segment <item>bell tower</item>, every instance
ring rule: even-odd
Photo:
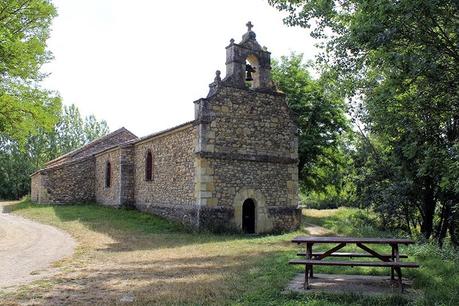
[[[246,24],[247,28],[247,32],[242,36],[242,40],[238,43],[235,43],[234,39],[230,39],[230,45],[226,47],[226,76],[222,81],[223,85],[240,88],[250,88],[255,90],[268,91],[275,90],[271,78],[270,53],[257,42],[255,32],[252,31],[253,26],[250,21]]]
[[[247,31],[240,42],[236,44],[232,38],[226,49],[226,75],[223,79],[218,70],[207,97],[195,101],[195,123],[196,127],[195,158],[195,173],[194,177],[198,227],[219,231],[233,231],[251,233],[264,233],[289,231],[299,227],[302,211],[298,207],[298,147],[296,123],[287,105],[285,94],[277,91],[271,79],[270,53],[257,42],[252,23],[247,22]]]

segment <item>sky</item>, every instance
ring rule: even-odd
[[[194,119],[194,101],[207,95],[209,83],[213,81],[216,70],[221,70],[223,78],[225,74],[225,48],[233,37],[237,43],[247,30],[245,25],[249,20],[253,23],[258,42],[269,50],[273,59],[292,52],[303,53],[305,60],[313,59],[318,52],[307,29],[285,26],[282,21],[284,14],[269,6],[267,0],[197,0],[193,1],[179,0],[172,1],[134,0],[125,1],[117,0],[54,0],[59,16],[54,19],[48,46],[55,59],[43,67],[43,71],[50,74],[43,84],[45,88],[58,91],[65,105],[75,104],[84,115],[94,114],[97,118],[106,120],[112,131],[123,126],[141,137]]]

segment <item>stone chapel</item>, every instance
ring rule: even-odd
[[[268,233],[295,230],[300,223],[301,213],[298,207],[298,178],[297,127],[287,105],[285,95],[277,91],[271,80],[270,52],[259,44],[249,22],[248,29],[238,44],[232,38],[226,49],[226,76],[222,79],[218,70],[207,97],[195,101],[195,119],[170,129],[139,138],[124,128],[115,131],[84,146],[47,163],[45,168],[31,175],[31,197],[33,202],[56,204],[94,202],[104,205],[118,207],[130,207],[180,222],[191,227],[219,232],[226,231],[250,233]]]

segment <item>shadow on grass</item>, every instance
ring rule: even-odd
[[[53,286],[34,288],[24,293],[24,300],[42,299],[47,304],[117,304],[126,292],[134,295],[136,304],[192,304],[283,305],[405,305],[405,299],[396,297],[373,298],[345,295],[317,295],[281,294],[286,284],[298,271],[298,267],[288,266],[288,260],[296,257],[295,246],[288,241],[300,232],[276,236],[215,235],[210,233],[192,232],[180,225],[152,215],[132,210],[115,209],[96,205],[32,205],[27,201],[5,207],[11,211],[16,211],[27,217],[40,220],[65,229],[68,223],[79,223],[89,230],[107,235],[114,241],[94,250],[97,260],[84,262],[80,268],[78,262],[73,263],[69,270],[54,281]],[[379,237],[390,235],[368,227],[373,227],[365,213],[354,210],[338,210],[328,215],[307,214],[303,221],[325,227],[343,235]],[[447,306],[449,301],[457,302],[458,290],[457,268],[434,268],[440,262],[433,262],[428,265],[429,269],[436,269],[434,274],[427,270],[411,273],[419,279],[418,285],[426,291],[426,303],[440,301]],[[341,268],[337,270],[327,267],[322,267],[315,272],[384,275],[386,270],[363,268]]]
[[[68,274],[58,279],[52,291],[48,293],[34,291],[38,300],[44,293],[47,304],[118,304],[124,295],[129,294],[135,298],[134,304],[141,305],[149,304],[184,305],[374,305],[404,305],[408,302],[402,296],[373,297],[345,294],[306,294],[284,293],[285,284],[296,274],[296,269],[285,264],[290,256],[289,251],[272,251],[251,256],[244,252],[238,255],[227,256],[213,255],[194,257],[190,255],[177,258],[166,258],[149,261],[139,260],[129,261],[107,267],[103,271],[89,265],[83,272],[76,275]]]
[[[28,217],[52,224],[65,230],[65,223],[77,222],[83,225],[89,230],[107,235],[114,241],[102,251],[111,252],[120,252],[138,250],[151,250],[167,248],[172,248],[189,245],[197,245],[211,243],[220,243],[224,244],[233,241],[245,241],[249,240],[255,243],[260,239],[268,243],[272,236],[271,242],[277,243],[283,236],[282,234],[274,236],[258,235],[226,234],[215,234],[204,231],[195,231],[178,223],[146,213],[131,209],[117,209],[96,204],[50,205],[36,205],[27,201],[5,206],[5,210],[18,212]],[[49,220],[44,220],[39,216],[48,216]],[[153,239],[148,240],[149,236]],[[137,241],[142,240],[141,244]]]
[[[166,304],[226,304],[225,299],[235,299],[235,292],[244,292],[248,286],[239,282],[239,276],[256,267],[260,258],[273,256],[274,249],[284,246],[283,236],[214,235],[209,233],[191,232],[180,225],[155,216],[133,210],[115,209],[92,204],[72,205],[32,205],[29,201],[7,206],[7,209],[29,218],[38,220],[74,232],[84,245],[86,239],[97,237],[82,228],[108,236],[110,243],[90,244],[97,247],[84,255],[79,255],[65,267],[66,271],[52,280],[53,284],[52,289],[27,287],[23,294],[24,300],[45,300],[47,304],[116,304],[124,294],[131,292],[135,295],[137,304],[151,303]]]
[[[120,299],[127,294],[133,296],[135,304],[142,305],[148,304],[175,305],[193,304],[220,305],[227,304],[228,299],[234,299],[234,292],[242,292],[246,286],[227,278],[230,273],[237,274],[244,270],[243,267],[247,265],[241,256],[203,256],[199,258],[187,257],[154,261],[136,261],[113,265],[101,269],[90,265],[83,271],[76,274],[66,274],[56,280],[56,284],[51,292],[43,292],[38,290],[30,291],[27,298],[36,300],[45,299],[47,304],[58,305],[67,305],[72,304],[87,305],[91,304],[100,305],[112,305],[120,303]]]

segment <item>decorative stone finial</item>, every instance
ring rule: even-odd
[[[220,74],[221,76],[221,72],[220,70],[216,70],[215,74],[216,74],[214,81],[217,82],[215,83],[221,82],[221,78]]]
[[[232,37],[230,40],[230,45],[234,44],[235,41]]]
[[[250,22],[252,21],[248,21],[246,25],[248,29],[248,32],[250,32],[253,27],[254,27],[252,23]]]

